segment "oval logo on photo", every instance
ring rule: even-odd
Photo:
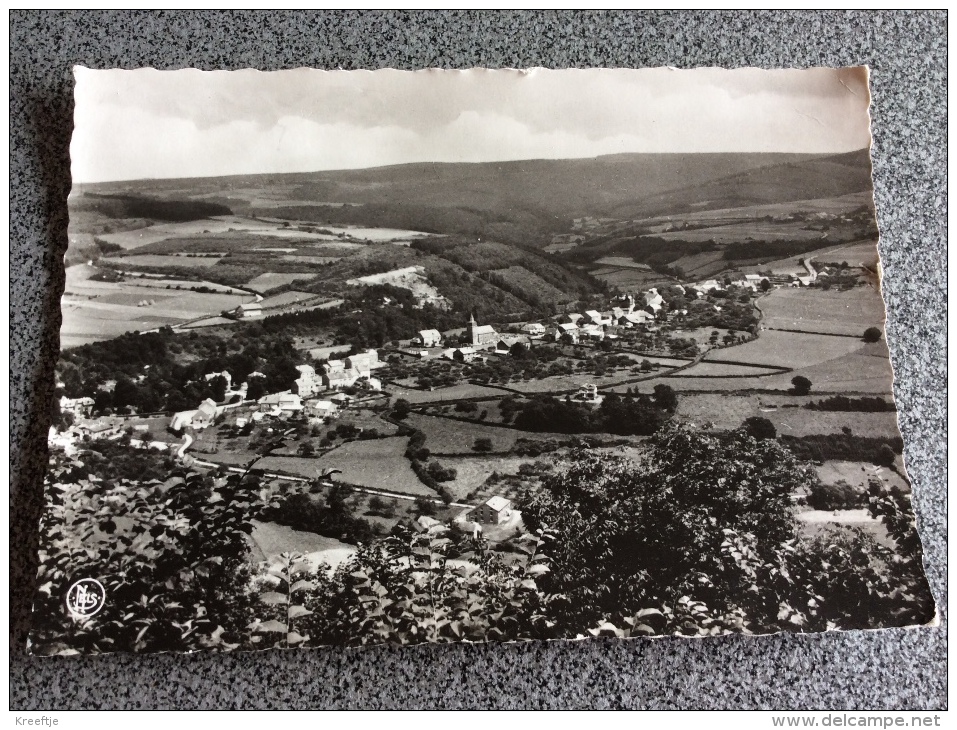
[[[100,611],[105,604],[106,592],[102,584],[97,580],[90,578],[85,578],[75,582],[70,588],[66,597],[66,605],[70,614],[77,618],[85,618],[93,616]]]

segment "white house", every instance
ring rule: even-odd
[[[369,348],[366,352],[348,356],[344,359],[345,367],[357,370],[361,376],[368,376],[372,369],[377,367],[379,361],[377,351]]]
[[[94,404],[94,399],[89,397],[82,397],[73,399],[62,396],[59,401],[60,410],[64,413],[68,412],[72,413],[75,417],[87,417],[91,411]]]
[[[211,425],[217,414],[217,403],[208,397],[200,405],[194,413],[190,425],[195,429],[200,429]]]
[[[577,325],[569,323],[561,323],[556,326],[554,334],[554,338],[556,342],[561,340],[564,335],[568,335],[576,345],[579,341],[580,333]]]
[[[579,336],[591,339],[597,339],[599,340],[604,339],[605,334],[602,326],[590,323],[585,325],[580,328]]]
[[[295,381],[298,395],[303,398],[307,398],[313,395],[317,392],[322,389],[322,380],[321,376],[317,375],[316,371],[311,365],[300,365],[295,367],[300,372],[300,377]]]
[[[450,348],[443,351],[442,356],[447,359],[462,362],[471,362],[475,359],[476,353],[474,347],[464,346],[457,348]]]
[[[655,287],[647,291],[644,296],[645,305],[653,310],[656,314],[661,310],[665,303],[663,298],[659,293]]]
[[[723,285],[714,279],[710,279],[698,283],[692,286],[692,289],[700,294],[706,294],[712,290],[721,289]]]
[[[474,516],[477,522],[488,524],[500,524],[507,521],[512,516],[512,504],[510,500],[500,496],[493,496],[484,503],[475,509]]]
[[[286,415],[298,412],[303,410],[303,405],[300,396],[287,391],[271,394],[264,396],[258,400],[259,410],[264,413],[281,413]]]
[[[545,326],[539,323],[527,323],[521,327],[521,331],[531,337],[541,337],[545,335],[546,331]]]
[[[257,317],[262,315],[262,305],[256,302],[241,304],[236,311],[237,316],[244,318],[250,318]]]
[[[646,323],[654,320],[654,316],[651,314],[643,310],[640,310],[625,314],[617,321],[622,325],[626,327],[631,327]]]
[[[587,310],[585,315],[589,321],[589,324],[600,326],[611,324],[611,318],[595,310]]]
[[[337,413],[338,407],[332,400],[315,400],[306,403],[306,408],[307,414],[321,418],[332,417]]]
[[[502,335],[496,344],[496,353],[508,353],[515,344],[522,344],[529,348],[531,344],[527,336],[517,335]]]
[[[418,337],[423,347],[435,347],[440,345],[442,339],[442,335],[438,330],[432,329],[419,331]]]

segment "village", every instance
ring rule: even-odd
[[[286,496],[307,489],[320,497],[340,485],[350,490],[355,514],[362,513],[381,534],[405,518],[429,527],[440,525],[505,542],[523,531],[519,504],[547,468],[534,456],[575,446],[568,429],[555,422],[546,429],[517,428],[512,413],[546,396],[598,413],[607,396],[634,398],[646,382],[674,409],[685,396],[680,385],[694,383],[695,368],[717,368],[716,374],[746,381],[790,372],[783,366],[705,361],[713,352],[755,341],[764,329],[760,300],[772,292],[803,289],[813,296],[829,278],[850,290],[856,282],[839,266],[816,266],[802,261],[809,275],[752,273],[682,285],[678,283],[610,297],[605,308],[571,311],[541,320],[480,324],[472,314],[463,329],[424,329],[412,338],[357,352],[348,345],[305,350],[292,387],[278,392],[263,392],[264,373],[254,371],[237,383],[228,370],[206,373],[202,378],[218,392],[190,409],[171,413],[95,413],[93,397],[59,398],[59,410],[72,420],[68,428],[51,428],[50,445],[67,453],[101,439],[129,448],[163,453],[189,467],[217,474],[256,472],[272,492]],[[318,542],[301,520],[294,527],[261,523],[252,537],[263,557],[291,548],[333,562],[352,553],[343,535],[328,535]],[[624,437],[594,436],[591,443],[602,448],[627,448],[641,442],[642,432],[595,426]],[[248,320],[263,317],[256,303],[239,307],[235,315]],[[697,382],[719,382],[707,371]]]

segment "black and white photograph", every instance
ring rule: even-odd
[[[934,625],[939,619],[925,576],[893,392],[872,181],[867,68],[322,71],[93,70],[77,66],[68,244],[30,652],[39,655],[257,650],[331,646],[816,632]]]

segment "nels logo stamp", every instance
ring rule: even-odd
[[[100,611],[106,602],[106,590],[100,582],[91,578],[84,578],[73,583],[66,595],[66,606],[69,613],[75,618],[79,619],[91,617]]]

